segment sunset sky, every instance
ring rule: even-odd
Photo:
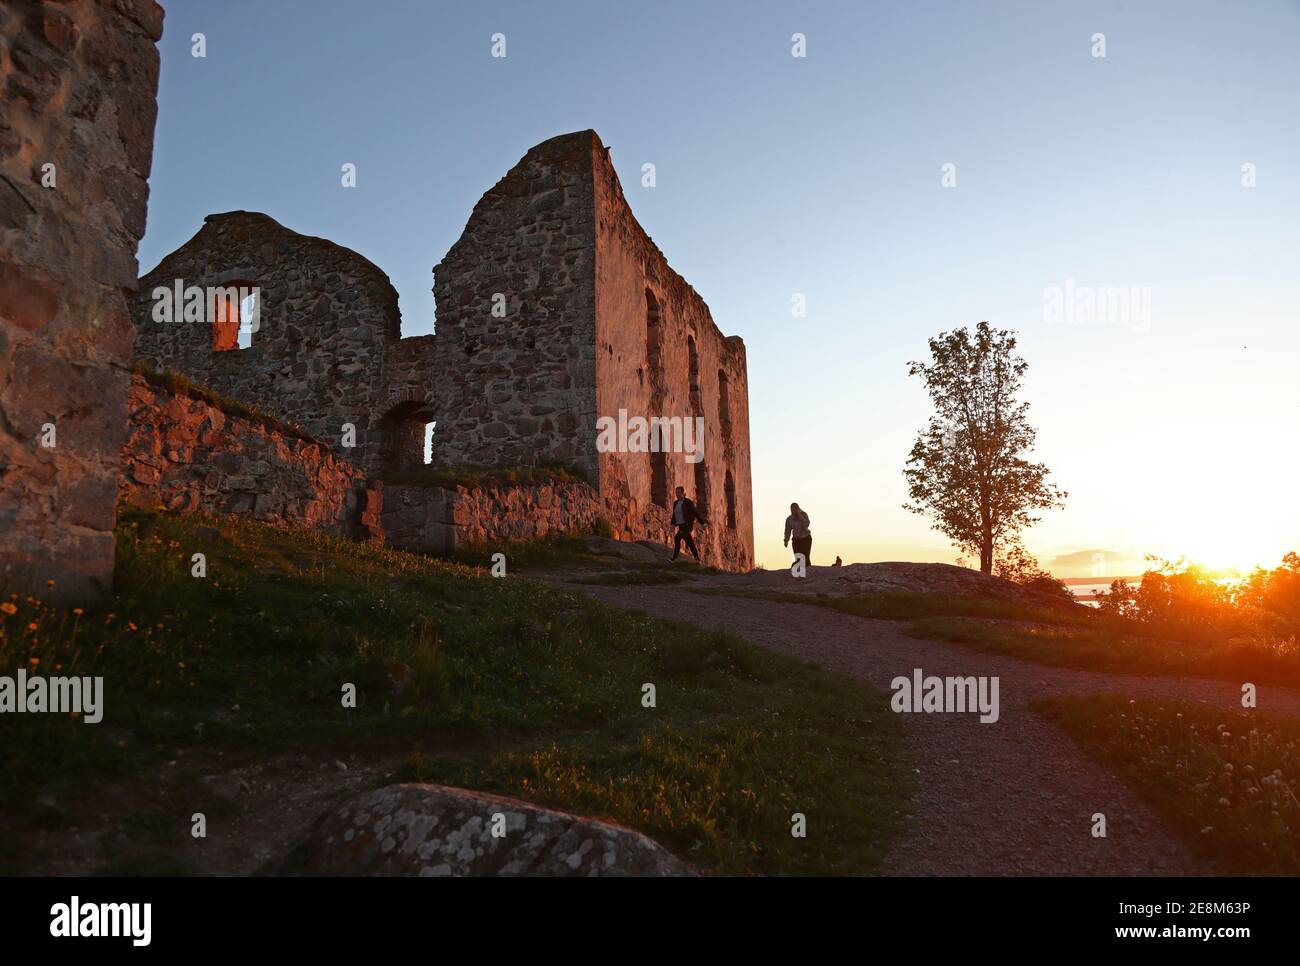
[[[144,271],[193,235],[209,212],[246,208],[356,250],[387,271],[400,294],[405,335],[432,331],[431,269],[459,235],[474,203],[531,145],[559,133],[593,127],[609,146],[634,212],[674,266],[706,299],[720,328],[748,345],[757,560],[784,566],[780,527],[792,499],[811,513],[815,561],[954,560],[953,548],[921,518],[905,513],[902,467],[929,400],[905,367],[938,331],[983,320],[1019,331],[1038,452],[1070,499],[1027,535],[1028,547],[1059,576],[1089,576],[1097,552],[1109,553],[1102,576],[1134,573],[1143,553],[1186,554],[1216,567],[1272,564],[1300,544],[1300,394],[1300,3],[1206,3],[481,3],[456,11],[432,3],[168,2],[148,229],[139,256]],[[1150,316],[1094,321],[1045,319],[1044,289],[1133,288],[1150,297]],[[339,187],[342,163],[357,164],[358,188]],[[488,56],[494,32],[507,35],[507,58]],[[189,56],[194,32],[206,33],[207,58]],[[657,187],[640,187],[642,163],[657,165]],[[791,57],[792,33],[807,35],[807,58]],[[940,186],[944,164],[956,165],[956,188]],[[807,317],[791,317],[794,294],[807,297]],[[1094,33],[1105,33],[1106,58],[1092,57]],[[1256,187],[1242,187],[1245,164],[1254,165]]]

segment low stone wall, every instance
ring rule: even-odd
[[[472,487],[441,487],[385,484],[381,519],[387,545],[401,549],[432,554],[448,554],[468,544],[491,544],[539,539],[555,534],[587,529],[606,512],[599,495],[592,486],[575,481],[538,484],[493,483]]]
[[[122,453],[123,471],[118,494],[131,501],[162,505],[169,510],[217,515],[240,514],[268,523],[320,530],[382,542],[378,519],[382,500],[377,488],[367,493],[365,475],[358,467],[333,455],[327,447],[222,411],[210,402],[160,390],[135,375],[128,394],[129,431]]]

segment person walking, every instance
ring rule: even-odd
[[[809,517],[807,513],[801,510],[797,503],[791,503],[790,508],[790,513],[785,522],[785,535],[783,544],[788,546],[793,539],[793,551],[796,555],[802,553],[806,567],[811,565],[811,554],[812,536],[809,527]]]
[[[672,511],[672,522],[675,528],[673,560],[678,559],[683,541],[696,560],[700,563],[700,554],[692,536],[692,531],[697,521],[703,526],[708,524],[699,514],[695,504],[685,496],[684,487],[678,486],[675,491],[675,499]]]

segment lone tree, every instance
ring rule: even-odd
[[[1037,431],[1025,419],[1029,404],[1015,398],[1029,364],[1013,353],[1017,343],[1013,331],[995,330],[982,320],[972,332],[964,327],[929,339],[931,362],[909,362],[909,375],[922,377],[935,408],[927,427],[918,434],[903,472],[909,484],[908,511],[934,517],[933,527],[951,538],[965,553],[979,554],[981,572],[992,573],[996,555],[1023,554],[1018,532],[1038,521],[1032,511],[1062,506],[1067,495],[1048,481],[1049,467],[1024,459],[1033,446]]]

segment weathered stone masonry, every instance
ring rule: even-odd
[[[384,415],[389,410],[386,368],[400,340],[399,300],[386,275],[369,261],[342,246],[288,230],[264,214],[237,211],[208,217],[199,232],[142,279],[134,304],[138,330],[136,353],[157,367],[180,371],[225,396],[252,403],[299,425],[314,436],[337,444],[337,452],[373,472],[383,468],[386,445]],[[177,281],[188,287],[222,289],[259,288],[260,296],[258,327],[248,348],[214,349],[214,327],[205,321],[186,322],[175,305],[170,323],[155,319],[155,288],[174,290]],[[355,427],[356,448],[342,447],[344,423]]]
[[[329,448],[286,431],[228,413],[207,401],[154,388],[137,375],[131,383],[128,398],[130,431],[123,449],[122,498],[149,507],[160,506],[175,512],[200,512],[213,516],[242,514],[270,524],[320,530],[343,536],[382,541],[377,519],[365,520],[364,511],[368,496],[364,471],[332,453]]]
[[[150,0],[70,0],[60,3],[8,0],[0,8],[0,585],[45,591],[46,580],[56,580],[51,597],[82,600],[104,592],[111,585],[119,453],[126,430],[126,397],[134,331],[125,296],[137,281],[136,247],[144,229],[155,119],[162,9]]]
[[[595,483],[614,534],[625,539],[668,539],[671,494],[681,484],[711,524],[696,534],[708,562],[735,569],[753,566],[747,375],[743,341],[722,336],[702,299],[669,265],[631,213],[607,150],[592,130],[551,139],[533,148],[477,203],[461,236],[435,269],[436,335],[401,340],[396,295],[384,274],[364,258],[334,243],[293,233],[266,216],[242,211],[210,216],[197,235],[143,278],[133,309],[140,333],[136,352],[157,367],[178,369],[223,394],[253,402],[304,427],[371,473],[421,464],[424,426],[435,419],[434,465],[516,465],[550,461],[575,465]],[[220,324],[155,321],[153,291],[178,282],[201,287],[258,286],[262,292],[260,325],[249,348],[231,349]],[[597,419],[630,416],[704,417],[704,460],[692,465],[683,453],[597,452]],[[391,528],[395,534],[419,530],[410,505]],[[343,447],[343,424],[356,427],[356,447]],[[517,528],[503,517],[497,539]]]

